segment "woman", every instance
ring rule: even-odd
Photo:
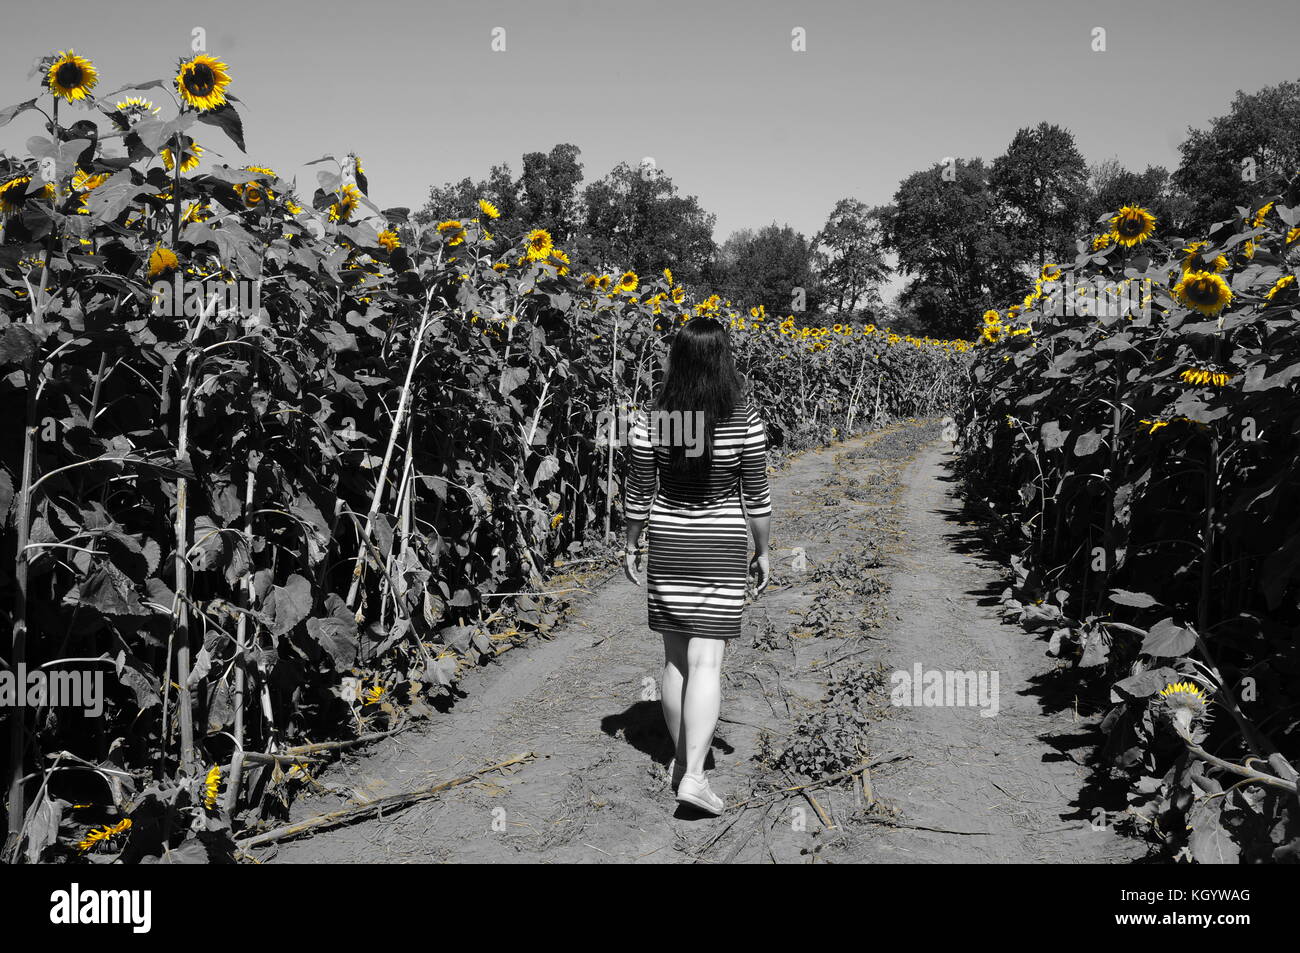
[[[625,495],[626,539],[624,566],[627,577],[638,586],[638,542],[642,528],[649,520],[648,625],[664,637],[665,661],[662,682],[662,709],[676,753],[668,769],[677,800],[718,815],[725,804],[711,789],[703,771],[720,710],[720,667],[726,640],[739,636],[747,581],[747,524],[753,538],[756,593],[766,588],[771,574],[768,551],[771,505],[766,469],[767,434],[734,364],[726,329],[714,318],[693,318],[675,334],[666,377],[653,414],[636,417],[630,432],[631,464]]]

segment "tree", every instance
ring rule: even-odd
[[[534,152],[523,155],[523,170],[517,185],[519,216],[525,227],[545,228],[557,243],[568,243],[580,216],[579,203],[579,190],[583,176],[579,148],[568,143],[556,145],[549,153]]]
[[[679,195],[673,181],[661,169],[637,169],[622,161],[603,178],[587,186],[583,193],[582,224],[574,243],[576,259],[604,271],[629,268],[642,275],[670,267],[678,279],[689,283],[699,280],[716,251],[712,230],[717,217],[702,210],[696,197]]]
[[[415,217],[425,222],[480,216],[479,199],[485,199],[493,203],[501,214],[491,230],[512,239],[533,228],[546,228],[557,242],[568,242],[580,217],[579,188],[582,181],[582,166],[578,159],[581,150],[568,143],[555,145],[549,153],[531,152],[522,157],[523,171],[518,179],[513,179],[509,164],[494,165],[486,179],[477,181],[467,177],[458,182],[430,188],[428,200]]]
[[[1248,207],[1258,194],[1281,189],[1282,184],[1300,172],[1300,82],[1285,82],[1248,95],[1238,91],[1227,116],[1214,118],[1206,130],[1190,129],[1180,148],[1182,159],[1173,181],[1186,193],[1191,205],[1191,224],[1197,232],[1207,231],[1213,224],[1235,216],[1237,207]]]
[[[1014,296],[1023,296],[1023,277],[1017,266],[1021,259],[999,220],[999,202],[988,185],[983,159],[957,160],[950,166],[939,165],[914,173],[900,183],[892,204],[879,211],[886,244],[898,256],[898,270],[912,279],[900,295],[899,304],[912,313],[926,333],[944,337],[971,334],[985,309],[1004,306]]]
[[[1036,274],[1048,260],[1057,261],[1073,254],[1087,178],[1086,165],[1069,130],[1041,121],[1037,126],[1018,129],[1005,154],[992,161],[990,184],[1002,206],[1001,216],[1018,227],[1013,235],[1025,263],[1034,265]]]
[[[1150,166],[1141,174],[1125,169],[1117,159],[1111,158],[1090,167],[1086,197],[1082,207],[1082,230],[1103,231],[1103,225],[1098,221],[1126,205],[1144,207],[1156,217],[1158,231],[1162,234],[1182,234],[1190,211],[1186,199],[1175,187],[1170,173],[1162,167]]]
[[[838,201],[820,232],[814,237],[813,245],[820,288],[824,289],[827,306],[838,312],[856,311],[860,305],[879,302],[878,285],[888,277],[890,270],[885,258],[884,241],[877,209],[873,210],[857,199],[845,198]]]
[[[732,301],[751,307],[762,305],[770,315],[783,315],[799,311],[818,311],[821,303],[814,266],[813,244],[790,226],[773,223],[755,232],[747,229],[733,233],[723,245],[709,273],[710,283]]]

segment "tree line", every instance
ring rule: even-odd
[[[1238,92],[1229,113],[1187,133],[1176,170],[1153,165],[1138,173],[1112,158],[1088,164],[1068,129],[1046,121],[1017,130],[1004,153],[991,160],[949,157],[903,178],[889,203],[873,207],[853,197],[840,198],[817,233],[808,237],[785,223],[735,231],[719,244],[714,237],[715,218],[695,196],[681,194],[668,174],[652,165],[619,164],[603,177],[585,184],[579,147],[566,143],[522,156],[518,175],[505,163],[493,166],[486,178],[434,186],[417,217],[428,222],[459,218],[486,197],[502,212],[495,226],[511,234],[542,227],[584,267],[650,274],[669,267],[684,283],[705,285],[740,304],[782,315],[806,313],[870,321],[941,337],[971,335],[985,309],[1004,307],[1045,263],[1073,260],[1079,236],[1106,230],[1104,219],[1124,204],[1142,206],[1156,215],[1161,232],[1193,239],[1257,194],[1300,172],[1300,82],[1287,82],[1248,94]],[[897,277],[903,285],[895,301],[885,302],[882,287]]]

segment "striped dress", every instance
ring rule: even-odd
[[[624,501],[625,516],[630,519],[648,519],[649,557],[647,571],[648,624],[652,630],[677,632],[689,636],[732,638],[740,635],[748,572],[748,539],[746,518],[770,515],[771,504],[767,473],[767,442],[765,428],[751,400],[742,400],[730,418],[715,425],[712,470],[693,480],[669,469],[669,449],[658,439],[663,428],[652,426],[644,413],[633,418],[629,440],[631,461]]]

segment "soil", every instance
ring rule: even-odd
[[[664,769],[671,753],[657,695],[663,657],[660,639],[646,625],[644,590],[613,574],[577,600],[550,640],[516,650],[461,681],[466,696],[418,727],[340,760],[315,779],[315,793],[294,803],[292,821],[451,779],[528,752],[535,760],[478,779],[402,811],[256,851],[256,858],[277,863],[548,862],[1128,863],[1146,853],[1139,843],[1094,820],[1124,804],[1091,804],[1089,755],[1099,739],[1095,719],[1049,691],[1057,665],[1030,634],[1000,620],[997,596],[1004,586],[1004,567],[984,549],[978,527],[955,496],[951,449],[934,422],[910,421],[801,455],[773,476],[773,585],[747,609],[745,632],[729,645],[724,663],[723,711],[707,768],[730,808],[718,819],[675,804]],[[910,673],[921,671],[997,673],[997,712],[989,704],[895,705],[893,673]],[[779,791],[866,762],[871,770],[800,791]]]

